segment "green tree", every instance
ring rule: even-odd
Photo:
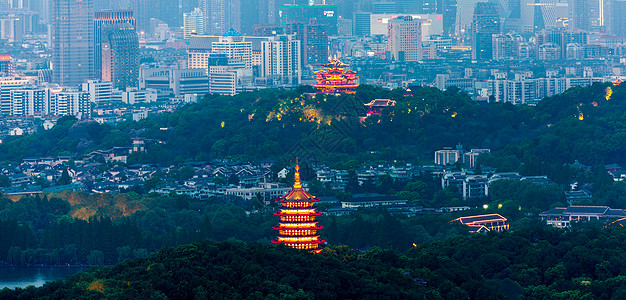
[[[57,181],[57,185],[68,185],[68,184],[72,183],[72,179],[69,174],[66,166],[63,170],[61,175]]]

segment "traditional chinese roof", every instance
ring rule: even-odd
[[[574,215],[572,216],[587,215],[594,215],[598,216],[602,218],[617,218],[626,217],[626,212],[621,209],[612,209],[607,206],[570,206],[566,208],[559,207],[546,211],[540,214],[540,216],[567,216]]]
[[[482,225],[468,225],[469,231],[471,233],[482,233],[490,231],[486,226]]]
[[[395,106],[396,103],[397,102],[389,99],[375,99],[364,105],[370,107],[377,106],[382,107]]]
[[[336,57],[332,57],[334,58],[328,63],[324,65],[323,66],[323,67],[330,68],[345,68],[349,67],[349,65],[342,62]]]
[[[462,224],[472,224],[490,222],[498,221],[502,222],[506,222],[508,220],[502,216],[498,214],[487,214],[485,215],[481,215],[462,217],[456,219],[453,221],[458,221]]]

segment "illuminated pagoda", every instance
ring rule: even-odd
[[[355,88],[359,85],[355,83],[357,79],[356,72],[348,69],[349,65],[343,63],[335,57],[327,64],[322,65],[323,69],[315,72],[315,76],[316,84],[314,85],[320,92],[328,94],[336,94],[345,93],[352,94],[356,92]]]
[[[279,225],[273,227],[273,229],[278,230],[279,234],[277,239],[272,241],[272,243],[285,245],[293,248],[307,250],[311,252],[317,253],[321,252],[320,244],[326,242],[318,237],[317,231],[324,227],[319,225],[315,218],[322,214],[314,209],[314,203],[320,200],[306,192],[302,187],[300,180],[299,166],[296,164],[295,181],[293,187],[287,194],[275,200],[281,204],[280,211],[273,214],[280,217]]]

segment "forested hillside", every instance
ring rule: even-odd
[[[71,276],[64,282],[47,283],[44,287],[0,291],[0,299],[34,299],[51,297],[57,299],[208,299],[493,299],[623,299],[626,295],[626,265],[621,258],[626,254],[626,232],[622,229],[602,229],[594,227],[567,232],[548,228],[538,228],[514,232],[458,237],[413,248],[402,255],[390,250],[373,249],[365,252],[353,251],[346,247],[325,248],[322,253],[316,255],[284,247],[256,244],[203,242],[165,249],[150,257],[123,262],[112,268],[96,268]]]
[[[340,162],[350,159],[363,160],[430,160],[433,150],[461,143],[468,148],[489,148],[497,152],[487,163],[504,170],[524,168],[530,172],[549,171],[564,163],[573,163],[575,159],[585,164],[622,163],[624,158],[624,113],[626,106],[625,86],[611,87],[610,82],[583,88],[575,87],[562,94],[542,100],[536,107],[494,103],[478,104],[454,87],[442,92],[433,88],[416,89],[413,96],[405,97],[402,90],[384,90],[365,85],[359,87],[356,94],[338,96],[306,93],[312,91],[310,87],[302,87],[296,90],[264,90],[229,96],[208,95],[198,103],[189,105],[173,113],[163,113],[138,122],[126,121],[115,127],[63,117],[53,129],[19,137],[9,137],[0,146],[0,160],[19,161],[24,157],[60,154],[85,154],[91,150],[130,145],[130,139],[138,137],[161,141],[148,146],[148,151],[131,156],[129,163],[178,163],[191,160],[206,160],[226,158],[245,160],[279,159],[302,152],[322,162]],[[381,116],[374,115],[360,122],[366,112],[363,104],[380,97],[397,101],[396,106],[384,110]],[[607,88],[612,88],[608,97]]]

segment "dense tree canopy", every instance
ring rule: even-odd
[[[413,248],[402,255],[390,250],[376,248],[363,252],[350,250],[346,247],[327,247],[318,255],[280,246],[234,242],[203,242],[165,249],[149,257],[125,261],[112,268],[96,268],[71,276],[64,282],[49,283],[42,287],[0,291],[0,297],[6,299],[29,299],[53,297],[57,299],[102,298],[130,299],[165,298],[174,299],[211,298],[236,299],[506,299],[622,299],[626,282],[626,264],[622,259],[626,245],[626,232],[623,228],[605,229],[595,226],[568,231],[532,226],[527,229],[514,232],[482,234],[456,237],[433,243],[426,243]]]

